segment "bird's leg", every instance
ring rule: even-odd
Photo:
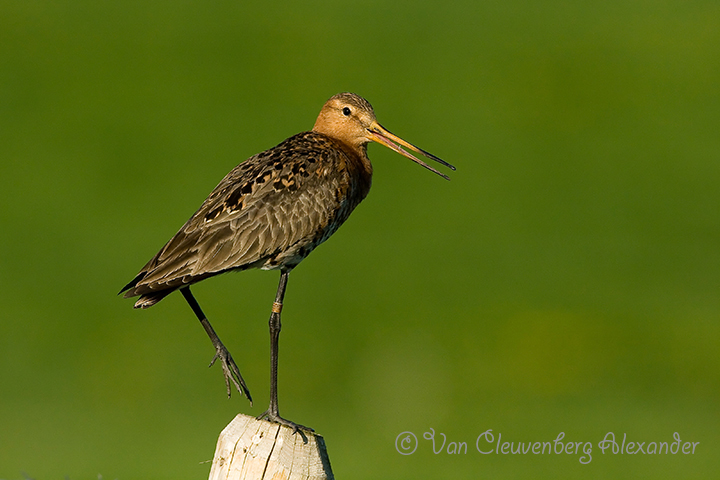
[[[278,404],[277,385],[278,350],[279,336],[281,328],[281,313],[285,291],[288,279],[289,272],[283,271],[281,275],[275,301],[272,307],[272,312],[269,321],[269,325],[271,345],[271,372],[270,395],[270,404],[268,410],[256,418],[274,422],[292,428],[294,433],[301,429],[309,431],[313,431],[312,429],[295,423],[282,418],[279,414]]]
[[[232,389],[230,383],[234,384],[238,391],[245,395],[252,405],[252,399],[250,393],[238,368],[232,357],[227,349],[223,344],[209,322],[190,290],[189,286],[180,289],[183,295],[207,333],[215,348],[216,352],[209,366],[212,366],[220,358],[227,390],[228,397],[230,397]]]

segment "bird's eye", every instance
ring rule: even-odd
[[[351,114],[351,109],[348,107],[344,107],[342,113],[346,116],[350,116]]]

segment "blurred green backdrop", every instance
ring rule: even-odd
[[[370,146],[376,176],[371,194],[339,232],[293,272],[286,298],[280,364],[280,403],[283,414],[324,434],[336,476],[341,479],[492,478],[708,478],[720,469],[720,326],[720,221],[720,4],[714,1],[384,2],[0,1],[0,479],[206,479],[218,434],[237,412],[258,414],[266,408],[269,374],[267,321],[278,278],[277,272],[244,272],[198,284],[195,294],[238,362],[256,400],[253,408],[237,395],[227,400],[219,367],[206,368],[214,351],[180,294],[145,312],[114,295],[185,221],[227,171],[246,158],[312,126],[323,101],[339,91],[354,91],[370,99],[383,125],[459,167],[448,183],[388,150]],[[592,463],[583,466],[576,455],[480,455],[474,448],[477,436],[488,429],[510,441],[551,441],[565,431],[565,440],[593,442]],[[603,455],[596,445],[609,432],[639,442],[673,442],[673,432],[699,444],[694,455]],[[435,454],[422,434],[431,428],[469,446],[467,455]],[[402,431],[413,431],[420,443],[414,455],[399,455],[394,442]]]

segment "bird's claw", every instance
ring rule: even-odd
[[[240,393],[246,396],[252,406],[252,399],[248,388],[245,383],[243,378],[237,366],[228,350],[222,344],[217,346],[216,347],[216,352],[208,367],[212,367],[218,359],[220,359],[227,391],[228,397],[231,397],[232,390],[231,383],[235,386]]]
[[[285,426],[286,426],[292,429],[294,434],[298,432],[299,430],[311,433],[313,433],[314,429],[293,422],[285,419],[279,416],[279,415],[268,410],[263,413],[255,418],[258,420],[265,420]]]

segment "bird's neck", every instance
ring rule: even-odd
[[[355,173],[354,177],[358,183],[357,186],[361,192],[361,198],[365,197],[370,189],[372,177],[373,168],[367,154],[367,144],[363,144],[358,146],[351,146],[337,139],[332,139],[345,153],[348,159],[350,169]]]

